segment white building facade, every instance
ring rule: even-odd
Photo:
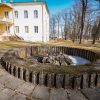
[[[16,35],[26,41],[39,42],[45,42],[49,41],[49,13],[48,8],[46,2],[15,2],[17,3],[13,2],[11,3],[10,3],[7,5],[11,4],[9,5],[13,8],[12,12],[9,13],[9,18],[13,20],[13,24],[9,29],[9,34]]]

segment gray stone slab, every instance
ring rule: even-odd
[[[0,92],[4,89],[4,85],[0,84]]]
[[[5,82],[5,86],[13,90],[14,90],[24,83],[25,82],[16,78],[10,78],[6,84]]]
[[[0,69],[0,77],[8,74],[4,69]]]
[[[29,83],[25,83],[17,89],[16,90],[16,91],[26,95],[30,96],[33,91],[35,87],[35,85]]]
[[[68,90],[67,92],[70,100],[87,100],[87,98],[79,91],[72,90]]]
[[[100,100],[100,94],[94,89],[88,88],[90,89],[85,89],[81,90],[84,96],[85,96],[90,100]]]
[[[11,99],[15,92],[9,89],[5,89],[1,91],[0,94],[0,100],[11,100]]]
[[[100,87],[98,87],[96,88],[95,89],[99,94],[100,92]]]
[[[25,95],[19,94],[17,94],[13,96],[10,100],[27,100],[27,97]]]
[[[3,84],[7,83],[9,79],[9,76],[5,75],[4,75],[0,77],[0,83]]]
[[[43,86],[39,86],[39,84],[35,89],[32,94],[32,98],[42,99],[43,100],[48,100],[49,98],[49,88]],[[33,99],[33,100],[34,100],[35,99]]]
[[[66,91],[63,89],[51,89],[50,96],[50,100],[68,100]]]

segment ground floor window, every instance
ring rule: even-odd
[[[25,26],[25,33],[29,33],[29,27],[27,26]]]
[[[34,26],[34,32],[37,33],[38,33],[38,26]]]
[[[15,26],[15,33],[19,33],[19,26]]]
[[[9,33],[10,33],[10,26],[6,26],[6,32]]]

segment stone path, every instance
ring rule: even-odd
[[[0,100],[100,100],[100,87],[92,89],[75,90],[69,90],[67,89],[65,90],[61,88],[61,89],[50,88],[42,86],[36,85],[34,85],[30,83],[28,83],[22,80],[18,79],[11,75],[7,72],[1,67],[0,70]]]

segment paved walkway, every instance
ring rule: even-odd
[[[50,88],[42,86],[36,85],[34,85],[30,83],[28,83],[15,77],[11,75],[3,69],[1,65],[0,66],[0,100],[100,100],[100,87],[92,89],[75,90],[65,89],[67,90],[62,89],[62,88],[60,89]],[[4,51],[5,50],[1,51],[4,52]]]
[[[100,100],[100,89],[99,87],[94,89],[90,89],[76,90],[71,90],[57,89],[45,87],[44,86],[34,85],[30,83],[28,83],[22,80],[18,79],[11,75],[7,72],[4,69],[0,68],[0,100]]]

